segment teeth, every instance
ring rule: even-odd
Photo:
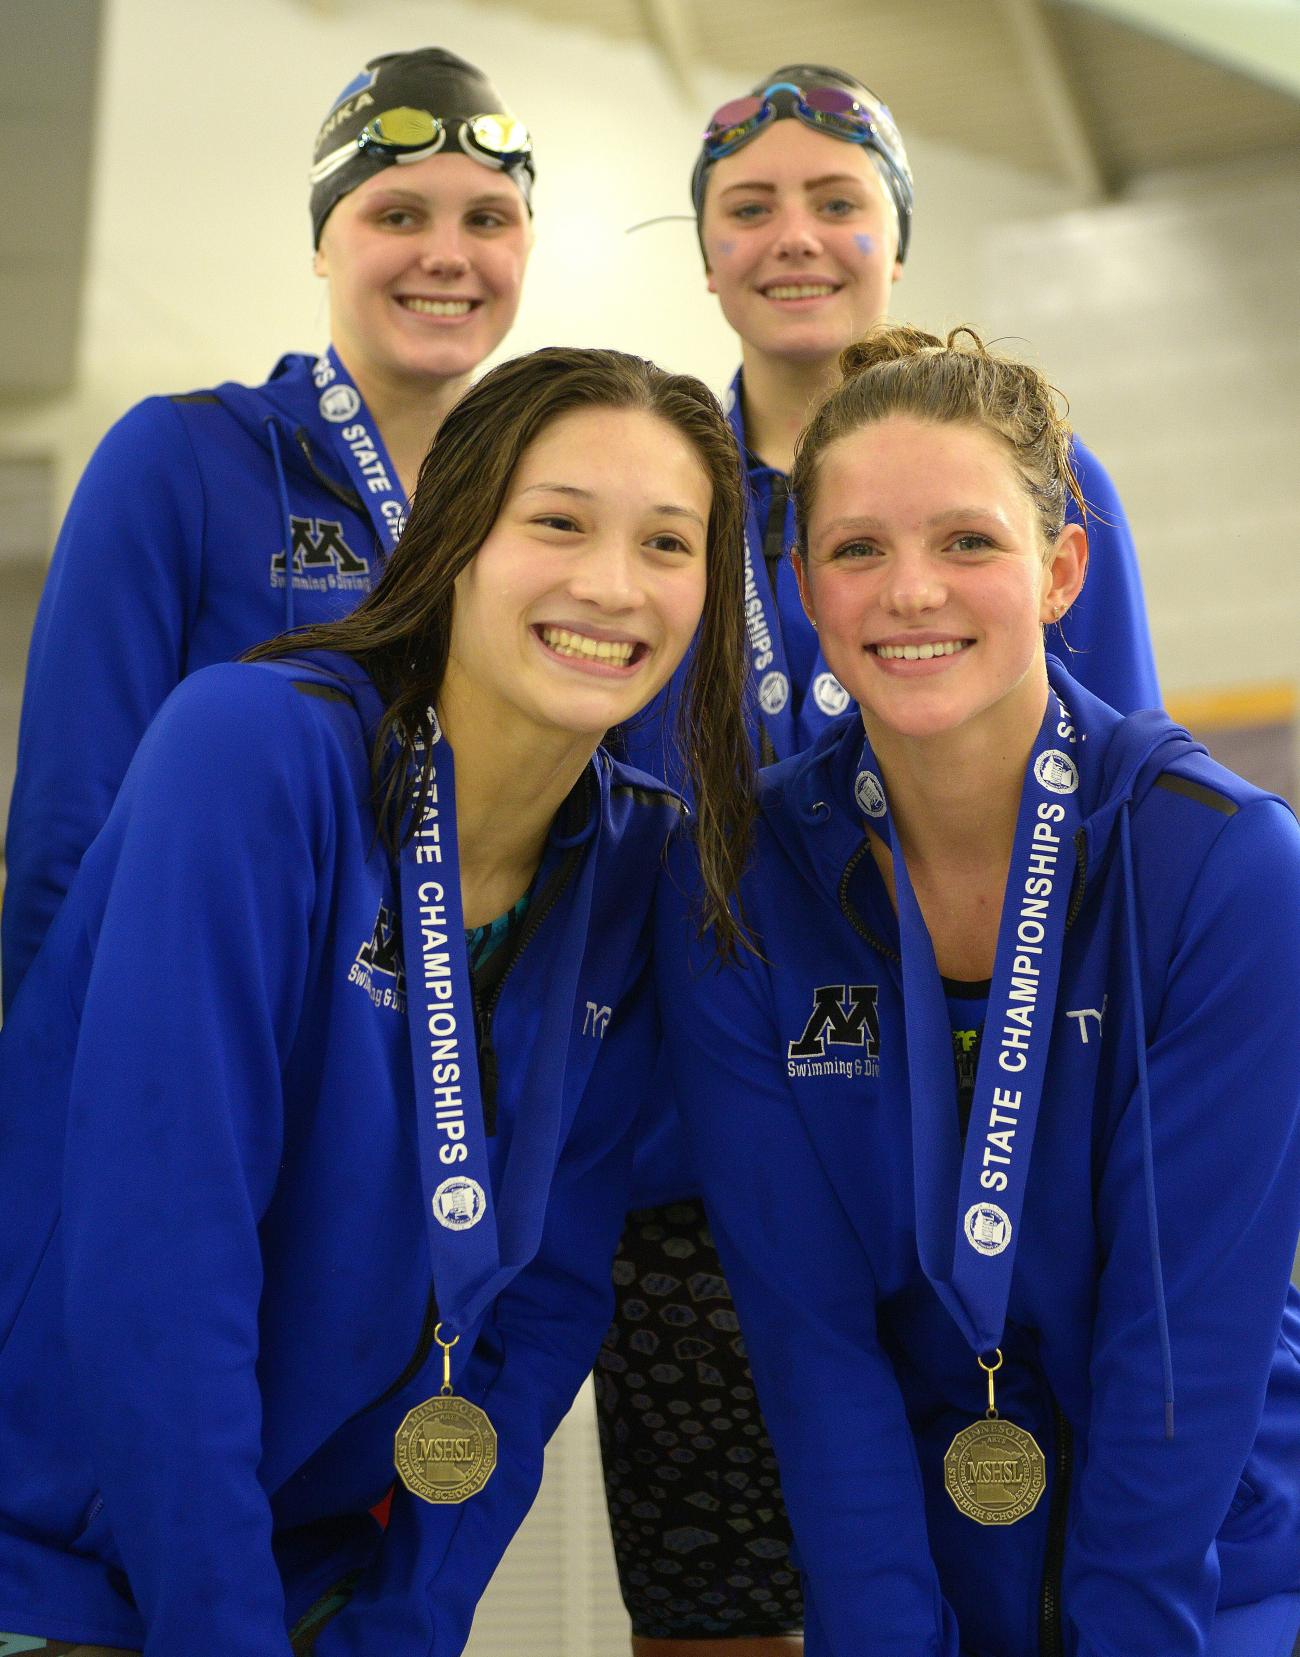
[[[441,301],[414,297],[406,297],[401,302],[404,306],[422,314],[447,317],[460,317],[468,314],[472,303],[468,300]]]
[[[792,285],[771,286],[765,290],[767,297],[780,300],[788,300],[828,296],[835,291],[832,284],[790,284]]]
[[[542,627],[541,632],[545,643],[552,649],[562,655],[600,661],[620,666],[629,664],[635,646],[633,642],[599,640],[558,627]]]
[[[918,645],[902,645],[898,646],[881,644],[875,647],[876,653],[884,660],[928,660],[936,657],[951,656],[966,648],[967,641],[957,640],[933,644],[925,643]]]

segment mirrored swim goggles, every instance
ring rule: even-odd
[[[846,89],[824,86],[803,89],[790,82],[778,82],[768,86],[760,96],[752,94],[723,104],[713,113],[703,136],[704,153],[711,163],[745,145],[785,112],[808,126],[845,141],[870,145],[892,161],[902,150],[902,141],[887,109],[882,105],[868,106]],[[782,112],[773,94],[788,93],[788,109]]]
[[[310,170],[310,182],[316,186],[361,153],[376,153],[397,164],[415,163],[440,152],[447,142],[449,130],[454,127],[460,148],[473,160],[502,171],[526,163],[532,155],[531,138],[524,124],[506,112],[494,112],[445,120],[426,110],[403,106],[385,110],[371,120],[352,138],[320,159]]]

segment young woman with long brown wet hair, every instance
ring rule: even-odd
[[[666,843],[683,830],[678,796],[609,758],[600,737],[656,694],[698,634],[698,657],[682,719],[708,894],[699,913],[733,953],[740,939],[729,905],[747,844],[749,757],[739,710],[743,671],[741,507],[737,453],[718,404],[700,383],[614,352],[549,350],[501,366],[454,407],[420,473],[409,525],[374,595],[346,620],[305,629],[185,681],[151,727],[0,1037],[7,1143],[0,1176],[7,1216],[0,1273],[0,1626],[31,1650],[93,1643],[131,1652],[405,1657],[462,1650],[477,1599],[537,1489],[544,1445],[588,1372],[611,1309],[609,1274],[657,1032],[648,986],[648,913]],[[370,1514],[397,1478],[387,1531]]]

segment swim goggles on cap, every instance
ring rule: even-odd
[[[783,91],[792,95],[790,113],[810,127],[849,142],[866,143],[884,153],[901,151],[901,141],[885,106],[869,107],[847,90],[822,86],[805,90],[789,82],[777,82],[766,88],[762,95],[751,95],[727,102],[714,112],[703,136],[703,148],[709,161],[715,161],[743,146],[780,115],[773,94]]]
[[[455,125],[460,146],[468,156],[488,166],[506,170],[527,160],[532,150],[530,135],[523,123],[505,112],[486,113],[470,117],[453,117],[446,121],[428,111],[410,107],[387,109],[368,122],[357,135],[313,165],[309,176],[312,184],[320,183],[359,153],[376,152],[399,164],[416,162],[439,152],[446,144],[449,126]]]

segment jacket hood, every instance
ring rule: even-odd
[[[265,386],[252,387],[236,382],[226,382],[212,389],[212,394],[230,416],[270,456],[275,475],[286,561],[284,631],[290,631],[295,627],[294,584],[289,568],[290,550],[293,544],[292,501],[295,485],[307,484],[315,489],[322,488],[350,510],[365,518],[368,510],[323,444],[313,440],[312,421],[319,418],[319,396],[312,376],[316,358],[292,352],[280,358]]]
[[[566,851],[594,840],[603,824],[622,839],[644,833],[653,847],[661,846],[667,834],[663,823],[674,821],[683,808],[679,796],[654,780],[615,762],[604,749],[599,747],[554,817],[547,843],[555,851]],[[371,749],[385,710],[383,700],[369,675],[355,659],[341,652],[305,650],[257,665],[270,667],[299,683],[317,684],[325,689],[344,693],[354,706],[363,729],[367,753]],[[651,795],[663,808],[657,813],[639,809]]]
[[[1098,867],[1116,844],[1121,809],[1137,805],[1164,771],[1207,751],[1159,708],[1122,716],[1074,680],[1060,662],[1048,655],[1049,680],[1078,732],[1083,843],[1078,848],[1081,872]],[[792,856],[805,864],[810,854],[830,888],[837,889],[847,860],[861,844],[864,833],[853,790],[863,732],[856,707],[839,719],[806,751],[765,770],[760,777],[760,807],[766,827]],[[809,828],[819,823],[828,831],[810,837]]]
[[[303,351],[289,351],[279,361],[263,386],[247,386],[232,378],[212,388],[212,394],[235,422],[264,448],[268,447],[267,423],[272,420],[296,448],[296,431],[308,436],[311,420],[318,412],[319,393],[311,376],[317,360]],[[347,478],[324,447],[308,438],[315,463],[338,488],[358,499]]]

